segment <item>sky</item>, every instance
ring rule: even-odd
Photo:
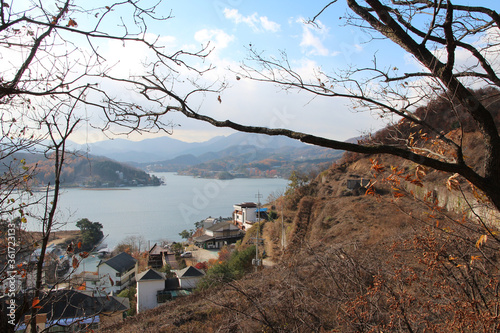
[[[208,75],[208,79],[226,79],[230,85],[221,96],[222,103],[217,102],[217,95],[206,96],[199,106],[200,112],[222,119],[230,119],[249,124],[270,127],[283,127],[336,139],[345,140],[382,127],[381,120],[368,113],[355,112],[349,109],[349,100],[320,99],[303,92],[287,91],[268,83],[255,82],[250,80],[237,80],[231,70],[237,70],[241,63],[248,58],[249,45],[268,56],[277,56],[282,51],[286,52],[292,66],[306,77],[310,77],[318,67],[329,73],[346,66],[357,66],[370,63],[373,51],[384,52],[367,43],[369,36],[354,27],[344,27],[344,22],[340,19],[346,8],[340,3],[328,9],[320,18],[317,27],[303,23],[322,9],[322,3],[295,1],[207,1],[191,0],[187,1],[168,1],[160,4],[156,13],[166,15],[171,13],[172,19],[160,22],[149,22],[149,33],[158,34],[169,49],[196,50],[202,44],[209,42],[214,49],[207,60],[216,68]],[[204,141],[218,135],[226,135],[235,132],[229,129],[216,128],[208,124],[186,118],[179,114],[170,114],[168,120],[176,124],[171,137],[184,141]],[[137,61],[145,56],[136,48],[124,50],[118,41],[109,47],[108,60],[119,62],[118,68],[122,71],[130,70]],[[104,139],[101,133],[83,128],[72,140],[90,142]],[[390,54],[399,63],[405,54],[395,49]],[[139,140],[152,136],[147,134],[134,134],[124,138]]]
[[[159,42],[169,51],[182,50],[193,51],[209,41],[213,51],[201,66],[212,65],[216,68],[202,78],[207,81],[224,80],[228,82],[228,88],[220,95],[221,103],[217,99],[217,95],[207,95],[193,100],[200,112],[221,120],[229,119],[251,125],[288,128],[333,139],[345,140],[380,129],[385,123],[378,115],[354,110],[349,99],[320,98],[304,92],[286,91],[269,83],[256,82],[248,79],[237,80],[234,72],[243,62],[247,63],[249,46],[269,57],[278,56],[285,51],[291,66],[306,79],[315,80],[314,73],[319,69],[330,74],[350,67],[359,68],[371,65],[375,54],[380,68],[396,68],[399,73],[421,70],[420,65],[400,48],[390,42],[381,40],[371,40],[367,32],[352,26],[346,26],[344,16],[346,9],[345,0],[335,3],[322,13],[316,21],[317,25],[305,24],[306,20],[315,16],[329,1],[305,1],[185,0],[160,2],[155,14],[173,17],[165,21],[148,21],[148,38],[160,37]],[[108,62],[114,64],[114,71],[123,75],[140,71],[140,64],[150,55],[146,49],[117,41],[110,41],[100,47]],[[215,136],[231,134],[233,130],[216,128],[206,123],[189,119],[179,114],[169,113],[164,120],[175,124],[172,137],[184,141],[205,141]],[[91,122],[83,123],[71,139],[79,143],[99,141],[106,138],[102,133],[92,128]],[[136,99],[120,87],[104,85],[105,90],[125,98]],[[483,4],[497,10],[500,5],[497,1],[468,1],[476,5]],[[111,31],[119,31],[119,20],[107,22],[105,28]],[[133,134],[122,138],[140,140],[153,136],[148,134]],[[79,28],[84,28],[94,18],[78,18]],[[96,110],[85,110],[89,118],[96,119],[100,117]],[[98,3],[103,6],[103,1],[89,0]],[[145,0],[145,4],[154,2]]]

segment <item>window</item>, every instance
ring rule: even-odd
[[[160,303],[164,303],[167,301],[172,299],[172,295],[171,295],[170,291],[166,291],[162,290],[157,292],[157,303],[162,304]]]

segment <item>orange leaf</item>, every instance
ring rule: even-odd
[[[422,187],[423,187],[423,184],[420,180],[416,179],[414,180],[412,180],[411,183],[417,186]]]
[[[114,287],[114,282],[111,278],[110,276],[109,279],[112,287],[113,285]]]
[[[379,161],[375,161],[371,160],[372,162],[372,166],[371,168],[376,171],[379,172],[383,172],[385,169],[385,167],[384,167],[377,162]]]
[[[406,195],[400,192],[395,192],[394,195],[395,198],[400,198],[405,196]]]
[[[220,94],[217,99],[220,104],[222,102]]]
[[[79,265],[79,263],[77,258],[75,257],[73,257],[72,262],[72,266],[75,270]]]
[[[481,259],[481,257],[479,256],[471,256],[470,264],[471,264],[476,260],[480,261]]]
[[[476,245],[475,245],[478,249],[486,243],[488,236],[486,235],[481,235],[477,242],[476,241]]]
[[[365,194],[366,195],[375,195],[375,192],[373,186],[369,186],[366,191]]]
[[[82,245],[82,243],[80,240],[77,245],[78,248],[80,249]]]
[[[39,301],[38,297],[35,297],[32,303],[32,308],[39,309],[43,308],[39,305],[38,304],[40,303],[40,299]]]
[[[68,22],[67,27],[76,27],[79,25],[72,19],[71,18]]]
[[[87,258],[89,255],[89,253],[84,251],[84,252],[79,253],[79,255],[83,258]]]

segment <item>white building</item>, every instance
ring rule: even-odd
[[[123,252],[105,261],[101,261],[97,266],[99,279],[98,291],[107,294],[112,293],[116,293],[129,286],[130,284],[135,283],[135,277],[137,270],[137,260],[125,252]]]
[[[165,281],[166,279],[164,273],[159,272],[153,269],[150,269],[141,273],[137,277],[137,313],[153,308],[159,305],[157,292],[165,289]]]
[[[154,308],[160,304],[164,303],[177,297],[189,294],[191,289],[194,289],[205,274],[204,272],[194,267],[190,266],[177,272],[177,278],[166,278],[164,273],[159,272],[153,269],[149,269],[141,273],[137,277],[137,313]]]
[[[189,266],[181,270],[176,273],[179,283],[180,289],[194,289],[205,274],[204,272],[198,269],[193,266]]]
[[[248,202],[244,203],[238,204],[233,205],[234,209],[233,214],[233,220],[234,224],[238,226],[240,229],[245,230],[249,229],[257,220],[257,205],[252,202]]]

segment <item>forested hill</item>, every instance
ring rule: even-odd
[[[150,175],[144,171],[130,166],[126,164],[114,161],[104,157],[89,156],[85,156],[77,154],[68,154],[66,158],[61,177],[61,185],[66,186],[105,187],[126,186],[154,186],[161,185],[161,180],[154,176]],[[26,160],[26,166],[35,169],[35,178],[40,185],[54,184],[54,162],[50,157],[48,158],[41,154],[19,154],[16,158]]]

